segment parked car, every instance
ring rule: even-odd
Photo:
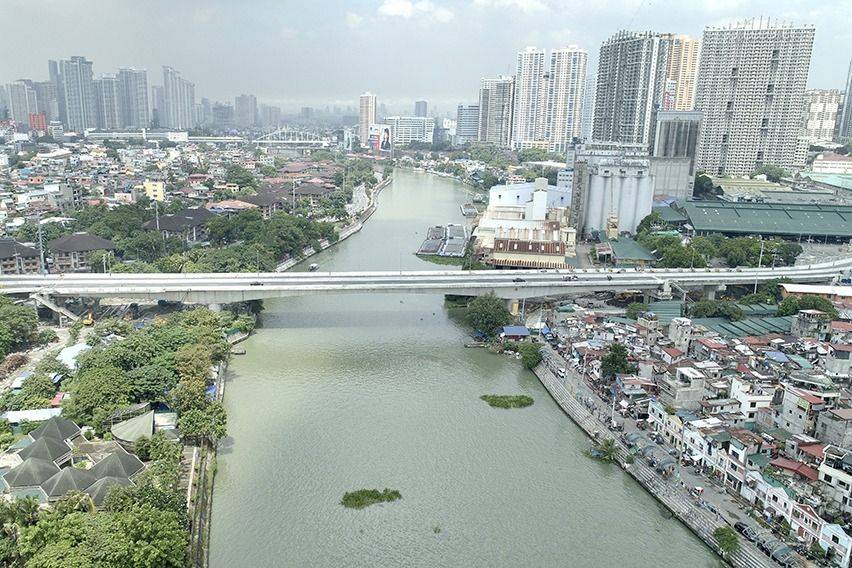
[[[525,279],[521,278],[515,278],[511,281],[514,283],[525,283],[526,281]]]

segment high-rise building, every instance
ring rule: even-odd
[[[508,147],[511,143],[514,103],[514,78],[510,76],[499,76],[494,79],[482,78],[480,87],[479,108],[480,112],[479,119],[479,141],[496,145],[502,147]]]
[[[428,108],[427,101],[423,100],[415,101],[415,106],[414,117],[428,117]]]
[[[213,124],[217,127],[223,129],[233,128],[235,124],[235,114],[234,107],[226,103],[214,102],[212,106],[212,114]]]
[[[852,59],[850,59],[849,68],[847,76],[845,94],[845,98],[839,120],[837,137],[839,141],[847,141],[852,139]]]
[[[546,77],[545,51],[534,47],[527,47],[525,50],[518,52],[515,81],[513,121],[511,143],[513,147],[520,148],[533,142],[542,141],[545,137],[545,122],[548,87]]]
[[[683,201],[693,196],[696,151],[700,132],[701,115],[700,111],[658,111],[656,129],[650,163],[651,172],[654,178],[654,197],[664,197]]]
[[[199,125],[202,126],[207,127],[211,126],[213,122],[212,109],[212,105],[210,100],[206,97],[202,97],[200,103],[200,110]]]
[[[119,93],[120,125],[126,128],[137,129],[146,128],[149,124],[148,86],[147,77],[147,71],[143,69],[125,68],[120,68],[118,73]]]
[[[11,119],[16,122],[21,124],[28,125],[30,116],[39,112],[37,101],[36,91],[33,87],[33,82],[29,80],[19,80],[8,85],[7,89],[9,104],[9,114]]]
[[[61,99],[64,103],[64,123],[67,129],[81,133],[86,129],[96,127],[95,94],[92,67],[92,62],[81,56],[74,56],[69,59],[59,61],[58,69],[61,86]]]
[[[359,99],[359,135],[360,143],[365,146],[369,136],[369,129],[370,125],[376,123],[376,95],[367,92],[361,95]]]
[[[592,137],[595,102],[596,82],[596,74],[588,74],[586,81],[582,112],[581,137],[582,140],[590,140]]]
[[[672,36],[648,31],[642,32],[620,31],[601,45],[598,68],[593,125],[593,140],[610,141],[631,144],[643,144],[651,148],[657,111],[661,106],[666,86],[666,76]]]
[[[151,114],[151,125],[158,128],[163,126],[165,121],[165,101],[164,86],[154,85],[151,88],[152,95]]]
[[[412,117],[394,116],[385,118],[383,121],[391,127],[391,139],[394,147],[406,146],[415,141],[431,144],[434,137],[435,119],[427,117]]]
[[[837,121],[841,111],[842,103],[842,92],[836,89],[814,89],[805,92],[804,105],[803,136],[811,142],[822,141],[831,142],[835,136]]]
[[[65,124],[67,118],[64,96],[64,89],[62,83],[59,63],[54,60],[48,60],[49,74],[49,82],[53,84],[56,92],[57,106],[58,113],[55,119]]]
[[[280,107],[265,104],[261,104],[259,108],[260,118],[261,124],[265,127],[278,127],[281,122],[281,111]]]
[[[51,81],[33,82],[33,87],[36,93],[37,105],[40,112],[45,114],[46,120],[57,120],[59,116],[59,111],[56,85]]]
[[[667,87],[662,106],[662,110],[670,110],[685,111],[692,110],[694,106],[695,89],[700,49],[700,40],[683,35],[677,35],[672,38],[670,54],[668,58],[667,77]]]
[[[94,81],[95,93],[95,108],[96,124],[99,129],[112,130],[118,129],[121,125],[121,115],[119,107],[119,79],[114,75],[106,75],[101,78]]]
[[[581,131],[587,59],[587,52],[574,46],[552,50],[550,57],[549,76],[544,129],[544,138],[549,142],[550,150],[565,152],[573,140],[581,138]]]
[[[775,24],[768,20],[753,19],[723,27],[707,27],[704,32],[696,93],[696,110],[702,111],[702,124],[698,150],[697,168],[712,175],[729,174],[736,175],[749,174],[765,165],[773,165],[792,170],[802,158],[796,153],[799,147],[805,88],[808,75],[815,30],[812,26],[798,26],[787,24]]]
[[[164,111],[160,117],[160,126],[175,129],[188,129],[195,126],[195,101],[194,84],[183,78],[179,72],[169,66],[163,66],[163,97]]]
[[[242,128],[250,128],[256,125],[257,119],[257,101],[255,96],[248,94],[241,94],[235,98],[234,109],[234,116],[237,127]]]
[[[9,110],[8,95],[7,90],[5,86],[0,86],[0,119],[7,119]]]
[[[480,109],[479,105],[471,104],[460,104],[457,109],[456,128],[456,143],[460,145],[477,140],[479,133],[479,125]]]

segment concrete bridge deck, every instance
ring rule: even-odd
[[[785,277],[794,282],[827,282],[838,276],[852,274],[852,258],[831,262],[802,266],[770,268],[704,269],[582,269],[572,270],[466,271],[455,270],[431,271],[402,271],[263,273],[117,274],[0,275],[0,294],[39,294],[46,297],[120,298],[130,300],[165,300],[192,303],[223,303],[313,294],[366,293],[410,293],[476,295],[490,293],[505,299],[518,299],[599,291],[638,290],[655,290],[669,284],[683,289],[711,288],[737,284],[744,285]]]

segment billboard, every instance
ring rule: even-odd
[[[393,148],[392,131],[390,125],[384,124],[371,124],[369,127],[369,146],[376,154],[390,154]]]

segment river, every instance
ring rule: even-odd
[[[688,566],[695,568],[719,566],[717,558],[677,521],[668,518],[654,499],[615,466],[595,462],[583,454],[589,442],[555,404],[533,374],[507,358],[464,347],[465,331],[447,312],[439,295],[376,295],[307,296],[266,302],[261,328],[245,344],[247,355],[232,359],[225,392],[230,437],[221,444],[214,496],[210,562],[213,568],[284,566],[313,567],[484,567],[614,566],[635,567]],[[462,185],[449,179],[397,170],[393,183],[381,193],[379,209],[360,233],[312,258],[324,270],[436,269],[413,255],[429,225],[463,221],[458,206],[469,199]],[[339,502],[346,491],[373,487],[399,489],[403,500],[359,510],[344,509]],[[536,400],[532,407],[513,410],[492,409],[478,397],[487,394],[528,394]]]

